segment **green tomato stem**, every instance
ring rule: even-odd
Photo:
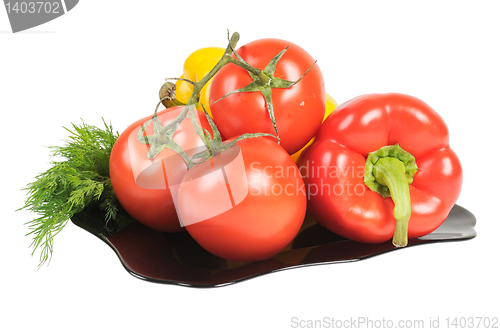
[[[272,78],[257,68],[255,68],[250,65],[242,59],[238,60],[230,56],[226,56],[226,62],[234,64],[246,70],[251,73],[256,77],[260,84],[265,85],[271,84],[270,83],[272,79]]]
[[[219,70],[224,66],[230,62],[230,59],[234,59],[231,56],[238,41],[240,37],[239,33],[236,32],[232,34],[229,43],[222,57],[215,66],[211,69],[209,73],[204,76],[200,81],[194,82],[193,87],[193,91],[186,105],[194,105],[198,101],[199,95],[202,89]]]

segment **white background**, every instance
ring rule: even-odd
[[[292,331],[292,316],[302,320],[325,318],[346,319],[363,316],[375,320],[425,320],[439,318],[443,328],[447,317],[499,317],[498,239],[499,235],[498,130],[500,82],[500,3],[493,1],[248,1],[152,1],[82,1],[69,13],[53,21],[24,32],[12,34],[5,10],[0,9],[0,107],[2,119],[2,223],[0,247],[0,295],[3,308],[0,312],[0,330],[7,331],[197,331],[213,327],[220,331]],[[24,203],[25,193],[20,190],[49,165],[49,146],[61,144],[67,133],[63,128],[84,119],[88,124],[102,125],[101,116],[120,131],[136,120],[152,113],[157,100],[157,92],[165,77],[181,75],[184,58],[199,47],[227,45],[227,29],[241,33],[240,45],[258,38],[276,37],[295,42],[316,58],[325,78],[327,92],[340,103],[361,94],[376,92],[400,92],[413,95],[425,101],[441,114],[449,126],[452,147],[461,159],[465,176],[459,203],[477,216],[477,237],[471,241],[426,245],[406,249],[358,262],[294,269],[260,277],[238,284],[216,289],[197,289],[149,283],[130,276],[107,245],[71,223],[55,238],[54,254],[50,265],[37,269],[38,255],[32,256],[25,223],[35,216],[27,212],[14,212]]]

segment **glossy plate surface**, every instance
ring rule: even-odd
[[[147,228],[124,213],[120,214],[116,221],[105,226],[104,215],[100,210],[87,209],[73,216],[72,222],[106,242],[115,252],[126,270],[137,278],[152,282],[197,287],[213,287],[227,285],[270,273],[291,268],[322,264],[356,261],[403,248],[395,248],[390,242],[379,244],[365,244],[345,239],[327,230],[313,220],[306,217],[303,227],[292,243],[270,260],[248,263],[229,261],[215,256],[207,252],[192,239],[187,232],[173,233],[163,233]],[[472,213],[460,206],[455,205],[445,222],[434,232],[421,238],[410,240],[407,247],[438,242],[467,240],[476,237],[475,227],[476,219]]]

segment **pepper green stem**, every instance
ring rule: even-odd
[[[393,244],[397,247],[403,247],[407,245],[408,241],[408,226],[411,215],[411,204],[409,186],[412,183],[414,175],[418,169],[415,162],[415,158],[397,144],[390,146],[386,146],[369,154],[365,168],[365,184],[372,190],[378,193],[384,197],[391,197],[395,205],[393,214],[396,220],[396,226],[393,238]]]
[[[408,224],[411,214],[411,206],[409,188],[405,173],[405,168],[403,162],[393,157],[386,157],[380,159],[374,166],[373,173],[376,181],[380,184],[388,187],[393,201],[395,205],[394,212],[394,216],[396,220],[396,227],[393,239],[393,244],[397,247],[403,247],[407,245],[408,239],[407,241]]]

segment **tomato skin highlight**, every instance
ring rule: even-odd
[[[153,229],[165,232],[177,232],[183,230],[179,222],[172,195],[167,178],[166,171],[183,174],[188,170],[182,158],[169,149],[164,150],[152,160],[147,158],[148,146],[137,141],[137,133],[139,129],[152,116],[148,116],[133,123],[122,132],[115,143],[110,156],[109,166],[111,183],[121,206],[136,220]],[[187,149],[191,147],[204,145],[195,133],[190,124],[190,119],[186,118],[179,127],[173,139],[181,146]],[[175,106],[158,112],[158,118],[163,125],[169,123],[183,110],[184,106]],[[204,114],[198,110],[198,114],[202,127],[210,131],[209,125]],[[152,122],[145,133],[152,133]]]
[[[193,168],[185,175],[183,183],[179,189],[178,202],[179,211],[182,221],[188,219],[195,209],[201,209],[200,197],[205,197],[209,194],[222,196],[229,189],[236,198],[235,193],[243,188],[234,188],[235,179],[239,186],[247,184],[248,194],[238,202],[235,198],[232,206],[220,214],[186,226],[187,231],[203,248],[215,255],[229,260],[240,261],[256,261],[268,259],[274,256],[289,244],[297,234],[304,220],[307,204],[303,181],[295,164],[286,151],[274,142],[263,137],[242,140],[237,143],[243,159],[243,169],[238,174],[227,172],[228,184],[223,181],[200,181],[195,185],[190,185],[189,181],[194,178],[206,176],[212,172],[212,166],[209,161]],[[218,164],[216,159],[213,163]],[[243,176],[245,181],[241,181]]]
[[[214,77],[210,89],[210,105],[214,120],[222,134],[226,137],[233,137],[246,133],[267,133],[276,135],[264,98],[260,92],[247,92],[233,94],[219,100],[223,96],[232,91],[246,86],[251,83],[252,79],[247,71],[233,64],[225,65]],[[283,148],[290,154],[297,152],[314,136],[321,123],[324,116],[326,104],[326,95],[323,76],[319,67],[316,63],[300,82],[287,89],[272,88],[272,97],[277,127]],[[290,42],[278,39],[261,39],[249,43],[238,49],[237,53],[247,62],[254,67],[263,70],[271,59],[288,46],[290,46],[278,62],[274,76],[291,81],[296,81],[313,65],[314,59],[303,49],[299,46]]]

